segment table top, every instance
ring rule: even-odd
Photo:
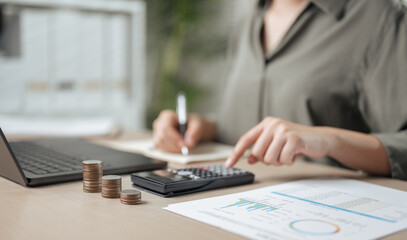
[[[121,204],[119,199],[110,199],[102,198],[100,193],[83,193],[81,181],[32,188],[24,187],[0,177],[0,239],[141,239],[244,239],[244,238],[212,226],[195,221],[161,209],[170,204],[240,192],[297,180],[316,178],[331,178],[335,177],[355,179],[401,190],[407,191],[407,185],[405,181],[392,179],[367,176],[362,173],[298,160],[293,166],[274,167],[261,164],[250,165],[245,161],[240,161],[236,167],[255,173],[255,182],[252,184],[209,191],[170,198],[164,198],[142,191],[142,203],[138,205],[127,205]],[[407,230],[386,237],[385,239],[407,239]],[[122,175],[123,181],[123,189],[131,189],[130,175]],[[186,166],[169,164],[170,167],[176,168]],[[221,161],[210,163],[223,163]],[[103,143],[108,144],[110,140]]]

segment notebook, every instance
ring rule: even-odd
[[[233,150],[233,146],[228,145],[219,143],[213,142],[200,143],[195,147],[189,150],[189,153],[186,157],[181,154],[164,152],[154,147],[153,139],[149,138],[150,139],[137,140],[125,141],[121,141],[115,142],[110,144],[113,148],[125,151],[133,152],[137,152],[149,157],[162,160],[184,164],[192,162],[209,161],[222,160],[227,158],[231,154]]]

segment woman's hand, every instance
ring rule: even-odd
[[[157,148],[167,152],[180,153],[182,146],[187,146],[188,148],[192,148],[200,141],[205,141],[213,139],[215,135],[215,125],[211,122],[207,120],[196,114],[189,114],[188,117],[187,130],[183,139],[179,131],[179,126],[177,114],[173,111],[169,110],[163,110],[153,124],[153,138],[156,149]]]
[[[271,117],[267,117],[260,123],[250,130],[240,138],[226,164],[227,167],[232,167],[242,156],[246,150],[253,146],[248,161],[252,164],[261,161],[268,165],[292,165],[297,157],[303,155],[313,158],[318,158],[326,156],[333,144],[329,133],[318,127],[312,127],[301,125]]]

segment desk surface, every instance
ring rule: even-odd
[[[407,182],[392,179],[367,177],[357,172],[311,163],[299,161],[290,167],[266,167],[262,164],[249,165],[244,161],[237,163],[237,167],[253,172],[256,176],[254,184],[210,191],[171,198],[162,198],[142,191],[142,204],[131,206],[121,204],[119,199],[104,199],[97,193],[83,193],[81,181],[33,188],[24,187],[0,177],[0,239],[157,239],[244,239],[236,235],[222,230],[169,212],[161,209],[169,204],[239,192],[301,179],[341,177],[351,178],[401,190],[407,191]],[[389,236],[384,239],[407,239],[407,230]],[[123,175],[123,189],[131,188],[131,183],[129,175]],[[179,165],[169,165],[173,167],[182,167]]]

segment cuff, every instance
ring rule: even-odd
[[[386,150],[390,165],[391,169],[391,177],[396,179],[407,180],[407,132],[403,131],[404,132],[392,133],[387,133],[371,134],[376,137],[381,141],[384,146]]]

